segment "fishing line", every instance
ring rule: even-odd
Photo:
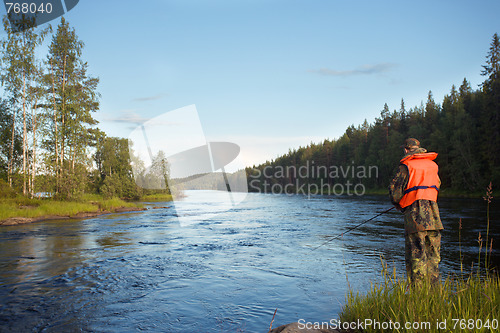
[[[314,251],[319,248],[332,241],[337,239],[341,237],[345,234],[349,232],[374,219],[390,211],[396,207],[391,207],[391,208],[384,211],[361,223],[355,226],[348,229],[344,232],[336,236],[328,236],[334,238],[329,239],[315,248],[311,249],[311,251]]]

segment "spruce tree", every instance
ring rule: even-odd
[[[496,184],[500,184],[500,158],[499,154],[500,136],[500,59],[500,40],[496,32],[493,37],[487,57],[486,63],[483,67],[482,75],[487,77],[482,86],[482,94],[483,106],[480,118],[480,126],[481,130],[484,134],[481,142],[483,159],[487,162],[484,167],[486,172],[492,178],[489,180]]]

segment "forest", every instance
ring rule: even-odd
[[[109,137],[98,128],[94,113],[98,111],[100,95],[98,89],[99,79],[88,74],[88,64],[83,58],[84,43],[78,37],[75,31],[63,17],[53,33],[51,25],[43,29],[32,26],[25,29],[14,29],[5,16],[3,21],[6,37],[0,43],[0,78],[3,92],[0,101],[0,197],[13,197],[21,193],[24,197],[32,198],[42,193],[60,200],[76,200],[87,193],[98,194],[108,198],[115,197],[138,199],[143,193],[133,179],[127,138]],[[37,56],[44,41],[48,41],[48,53],[42,60]]]
[[[404,152],[401,146],[408,137],[419,138],[422,147],[439,154],[436,160],[440,168],[441,192],[453,195],[474,195],[482,192],[489,183],[500,184],[500,130],[499,125],[500,103],[500,46],[498,34],[494,34],[481,73],[485,81],[475,90],[465,78],[458,88],[454,84],[441,103],[436,102],[430,90],[426,102],[412,108],[407,108],[403,98],[399,109],[391,111],[386,103],[374,123],[369,123],[366,119],[362,125],[348,127],[342,136],[334,140],[326,140],[293,150],[271,161],[246,169],[250,191],[264,192],[275,184],[287,189],[287,192],[296,193],[299,185],[308,184],[316,184],[318,189],[332,189],[325,185],[344,184],[349,181],[352,185],[359,184],[374,192],[385,191],[398,166]],[[379,170],[376,177],[354,172],[328,172],[342,168],[346,170],[349,166],[366,170],[375,166]],[[300,175],[296,172],[302,167],[310,171]]]

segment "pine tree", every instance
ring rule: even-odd
[[[51,120],[48,129],[49,137],[45,141],[45,148],[51,152],[47,157],[46,162],[51,165],[54,175],[57,179],[55,192],[66,196],[70,196],[77,192],[81,192],[85,184],[84,176],[77,169],[85,166],[89,163],[88,148],[95,144],[90,126],[97,124],[96,120],[92,117],[92,113],[98,110],[99,106],[97,87],[99,79],[87,75],[88,64],[81,59],[84,44],[78,37],[65,19],[61,18],[60,23],[49,47],[49,52],[46,62],[48,70],[44,81],[47,92],[45,102],[46,118]]]

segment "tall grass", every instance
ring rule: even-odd
[[[60,201],[46,200],[33,205],[26,206],[17,204],[15,201],[4,202],[0,203],[0,220],[1,220],[13,217],[23,217],[32,218],[51,215],[72,216],[82,212],[95,212],[99,211],[99,206],[90,203],[78,202],[66,202]]]
[[[50,199],[30,199],[20,196],[16,198],[4,199],[0,201],[0,220],[15,217],[19,217],[34,218],[46,216],[73,216],[79,213],[92,213],[104,211],[112,211],[115,209],[123,207],[137,207],[142,206],[135,203],[126,202],[118,198],[104,199],[100,196],[96,195],[87,195],[76,201],[61,201]]]
[[[171,201],[173,200],[173,196],[171,194],[159,193],[155,193],[157,194],[152,194],[144,195],[141,197],[141,201],[146,201],[144,202],[153,201]]]
[[[373,323],[369,326],[362,326],[362,332],[385,332],[389,331],[402,332],[498,332],[500,328],[500,278],[498,274],[490,269],[488,258],[491,254],[491,244],[488,257],[489,218],[489,204],[492,200],[490,183],[485,199],[488,203],[487,220],[486,247],[483,263],[485,270],[481,269],[482,238],[480,233],[478,239],[479,249],[477,271],[464,276],[461,249],[461,219],[459,227],[459,240],[461,272],[460,276],[452,275],[434,285],[425,280],[422,284],[410,285],[408,280],[397,276],[395,268],[390,274],[386,262],[381,258],[382,266],[383,282],[377,284],[372,283],[366,295],[355,292],[350,288],[346,296],[346,302],[339,316],[341,322],[352,322]],[[394,323],[389,330],[381,323]]]
[[[372,284],[370,289],[366,294],[354,293],[351,288],[347,295],[347,302],[339,316],[341,322],[353,322],[370,320],[374,323],[383,323],[396,322],[400,324],[400,328],[392,331],[401,332],[458,332],[463,324],[470,329],[464,331],[485,332],[496,332],[500,327],[500,280],[498,276],[490,274],[482,277],[472,274],[467,278],[451,276],[436,285],[425,282],[417,286],[411,286],[407,280],[399,278],[394,270],[392,274],[388,273],[386,264],[383,262],[383,269],[384,281],[379,284]],[[388,332],[384,328],[373,325],[369,327],[363,327],[363,332]],[[446,322],[446,330],[439,328],[438,323]],[[407,322],[410,326],[409,330],[405,326]],[[470,319],[474,320],[473,324],[468,323]]]
[[[487,270],[489,265],[488,254],[488,245],[489,229],[490,225],[489,210],[489,206],[493,198],[492,193],[492,183],[490,182],[488,186],[486,191],[486,195],[482,198],[487,202],[487,231],[486,235],[485,252],[485,267]],[[490,253],[491,251],[491,245],[490,247]],[[491,242],[493,241],[492,239]]]

